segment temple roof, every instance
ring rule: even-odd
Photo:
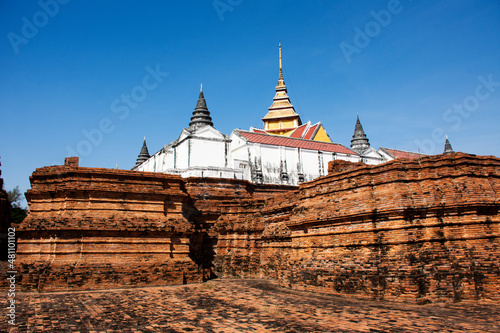
[[[379,150],[380,150],[393,157],[394,158],[401,158],[416,159],[421,158],[427,156],[427,155],[419,153],[410,152],[401,150],[392,149],[380,147]]]
[[[149,154],[147,146],[145,136],[144,138],[143,145],[136,161],[136,166],[140,165],[148,159],[150,158],[150,154]]]
[[[285,137],[246,131],[240,130],[236,130],[235,132],[240,135],[244,137],[248,142],[270,145],[289,147],[306,149],[313,150],[330,152],[347,154],[356,155],[355,152],[340,144],[315,141],[303,139]]]
[[[454,151],[449,141],[448,136],[446,136],[446,139],[444,148],[444,152],[445,154],[450,153],[454,153]]]
[[[193,112],[193,116],[191,117],[191,121],[189,124],[189,128],[196,129],[205,126],[213,126],[212,118],[210,117],[210,113],[207,107],[202,88],[201,85],[199,97],[195,108]]]
[[[351,149],[359,153],[363,153],[362,152],[370,147],[369,140],[364,132],[364,131],[359,119],[359,115],[357,115],[357,119],[356,121],[354,133],[351,142]]]
[[[308,122],[298,127],[291,133],[289,137],[294,138],[303,138],[303,136],[309,131],[307,131],[311,125],[310,121],[308,121]]]
[[[261,119],[264,121],[274,119],[293,118],[297,118],[300,126],[301,123],[300,116],[296,113],[292,104],[291,103],[287,94],[287,89],[284,81],[282,69],[281,46],[281,42],[279,45],[279,75],[278,84],[275,88],[276,92],[275,96],[273,99],[273,103],[269,109],[268,113]]]

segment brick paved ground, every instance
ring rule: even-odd
[[[214,280],[207,283],[178,286],[81,292],[49,293],[17,293],[17,324],[14,328],[6,323],[5,311],[0,322],[0,331],[15,332],[244,332],[415,332],[500,332],[500,306],[491,304],[474,304],[468,303],[413,305],[397,303],[379,302],[294,291],[277,287],[275,283],[264,280]],[[1,296],[0,301],[3,311],[7,305],[6,297]]]

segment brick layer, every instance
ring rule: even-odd
[[[375,167],[336,161],[329,166],[329,175],[298,187],[257,186],[245,181],[226,179],[190,178],[154,173],[79,167],[76,160],[68,161],[65,166],[54,166],[37,169],[30,178],[32,187],[27,194],[30,209],[29,216],[17,227],[18,247],[19,286],[23,290],[43,290],[91,289],[172,284],[194,282],[216,277],[265,277],[277,280],[281,285],[297,289],[374,298],[424,303],[437,301],[488,300],[499,303],[499,224],[500,162],[498,158],[459,154],[448,154],[413,160],[398,160]],[[7,280],[2,275],[0,285]]]
[[[271,280],[244,279],[236,280],[227,279],[181,286],[134,288],[94,291],[43,293],[16,293],[16,325],[12,326],[5,320],[0,320],[0,332],[142,332],[147,333],[168,332],[200,332],[204,333],[225,332],[365,332],[500,332],[500,306],[493,304],[463,302],[454,304],[422,305],[382,302],[286,289],[278,286]],[[8,308],[8,298],[3,296],[0,300],[0,308]]]
[[[351,166],[331,164],[329,175],[301,185],[297,190],[262,201],[251,202],[234,212],[229,212],[221,216],[215,226],[220,234],[216,259],[216,271],[223,277],[263,277],[276,279],[281,285],[297,289],[355,295],[364,297],[424,303],[428,302],[488,299],[496,302],[500,301],[499,201],[500,197],[500,162],[498,158],[459,154],[451,154],[425,158],[417,161],[399,160],[376,166],[355,165]]]
[[[17,228],[17,247],[18,284],[21,290],[53,291],[60,290],[98,289],[131,286],[167,285],[199,282],[214,276],[211,268],[217,235],[212,229],[213,224],[223,212],[232,210],[242,202],[257,198],[261,199],[295,187],[265,186],[256,186],[246,181],[226,179],[192,178],[186,179],[173,175],[110,169],[78,167],[78,159],[68,158],[64,166],[51,166],[37,169],[30,178],[31,186],[26,195],[29,205],[29,215]],[[6,274],[3,270],[0,285],[5,288]]]

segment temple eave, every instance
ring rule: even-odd
[[[285,119],[289,120],[287,119],[299,118],[300,120],[300,116],[297,114],[293,115],[279,115],[269,116],[267,115],[261,119],[264,121],[269,120],[274,120],[281,119],[285,120]]]
[[[267,132],[271,134],[275,132],[281,132],[292,131],[296,129],[296,127],[291,127],[287,128],[271,129],[264,130]]]

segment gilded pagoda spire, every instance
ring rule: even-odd
[[[279,81],[283,81],[284,84],[284,82],[282,70],[282,63],[281,46],[281,42],[279,42]]]
[[[279,75],[278,84],[276,88],[277,93],[278,91],[278,90],[283,91],[285,92],[285,96],[287,92],[286,86],[284,81],[282,65],[282,59],[281,46],[281,42],[279,42]],[[291,105],[289,101],[290,107]],[[287,98],[289,97],[287,96],[286,96]]]
[[[269,107],[269,111],[263,119],[265,130],[272,134],[283,135],[288,135],[296,128],[302,124],[300,117],[295,111],[293,106],[290,101],[287,91],[283,76],[282,56],[281,49],[281,43],[279,43],[279,75],[278,84],[275,89],[276,93],[273,99],[273,104]]]

